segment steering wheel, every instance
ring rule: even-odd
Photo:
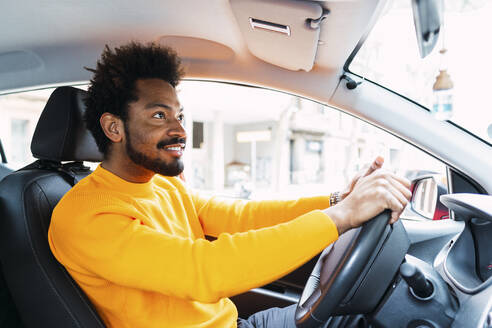
[[[392,211],[386,210],[357,228],[350,230],[340,236],[338,240],[323,251],[316,264],[306,284],[296,309],[295,318],[297,328],[315,328],[325,323],[336,311],[343,302],[348,293],[356,283],[369,263],[374,252],[383,241],[386,227]]]

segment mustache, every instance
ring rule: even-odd
[[[168,140],[162,140],[158,142],[156,146],[158,149],[162,149],[166,147],[167,146],[175,144],[179,144],[183,143],[184,144],[186,143],[186,139],[184,138],[175,137]]]

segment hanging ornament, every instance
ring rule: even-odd
[[[440,70],[435,82],[433,85],[434,103],[431,112],[437,119],[442,120],[448,120],[452,117],[453,105],[453,83],[450,76],[447,72],[446,66],[440,68]],[[444,58],[446,51],[444,48],[439,51]]]
[[[432,107],[431,112],[438,120],[447,120],[451,119],[453,110],[453,83],[450,76],[447,71],[447,58],[446,54],[447,50],[445,46],[445,15],[444,0],[441,7],[442,27],[441,25],[442,39],[442,48],[439,52],[441,55],[441,60],[439,72],[433,85],[434,102]]]

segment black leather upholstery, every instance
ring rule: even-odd
[[[26,327],[105,327],[86,296],[60,264],[56,260],[50,251],[47,236],[52,210],[60,199],[71,187],[70,179],[67,179],[67,172],[78,180],[91,172],[80,163],[61,166],[59,160],[84,160],[98,160],[102,158],[91,135],[85,133],[81,119],[84,108],[81,101],[85,91],[65,87],[55,90],[47,104],[36,129],[32,144],[34,155],[43,160],[7,176],[0,183],[0,257],[8,286],[23,322]]]
[[[11,295],[9,291],[3,274],[3,270],[0,265],[0,328],[19,328],[23,326],[16,308],[13,302]],[[0,181],[6,176],[12,172],[12,170],[3,164],[0,164]],[[1,147],[1,141],[0,144]]]
[[[11,169],[4,165],[0,163],[0,181],[7,175],[11,173],[12,171]]]

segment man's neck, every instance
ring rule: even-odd
[[[145,183],[149,181],[156,174],[151,171],[141,167],[132,162],[128,159],[106,159],[101,162],[101,166],[105,169],[116,175],[121,178],[129,182],[136,183]]]

